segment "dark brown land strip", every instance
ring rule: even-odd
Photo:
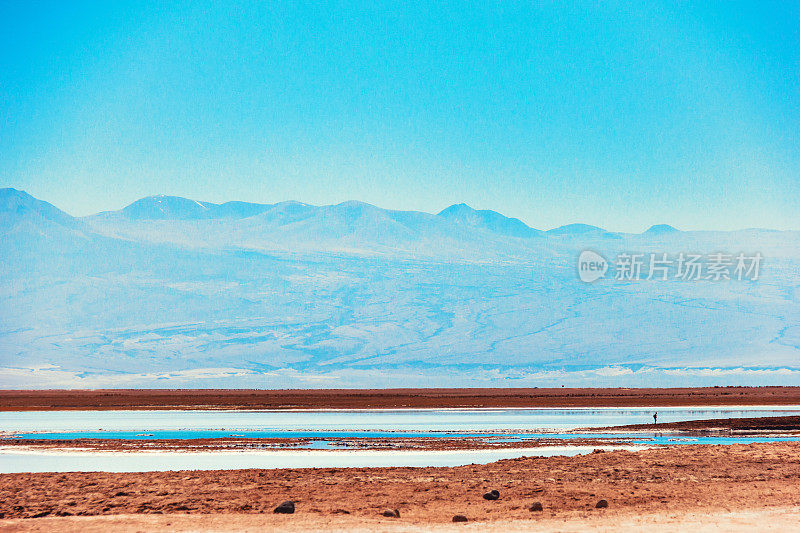
[[[593,407],[618,407],[738,405],[800,405],[800,387],[710,387],[705,388],[630,389],[626,388],[596,388],[570,389],[566,388],[462,389],[266,390],[134,390],[0,390],[0,411],[83,410],[208,409],[289,409],[408,408]]]

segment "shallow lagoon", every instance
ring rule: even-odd
[[[208,432],[207,436],[227,436],[238,431],[259,431],[261,437],[300,437],[299,432],[335,431],[344,433],[359,432],[350,436],[366,436],[362,432],[406,432],[410,433],[445,432],[544,431],[561,431],[574,429],[652,423],[652,414],[657,411],[659,423],[707,419],[800,415],[800,406],[782,406],[777,408],[753,406],[736,407],[602,408],[493,409],[428,409],[263,411],[200,410],[124,411],[70,411],[0,412],[0,433],[64,433],[95,437],[97,431],[139,433],[168,432],[173,436],[163,438],[180,438],[179,432]],[[204,437],[195,433],[189,438]]]
[[[688,438],[656,433],[614,434],[598,432],[563,433],[568,430],[652,422],[652,413],[658,412],[659,422],[708,419],[800,415],[800,405],[777,408],[757,407],[674,408],[492,409],[326,410],[304,411],[98,411],[0,412],[0,430],[5,438],[71,439],[96,438],[135,440],[215,438],[284,438],[313,440],[298,447],[307,449],[188,452],[163,451],[129,452],[28,450],[17,447],[0,448],[0,473],[27,472],[188,470],[199,469],[428,466],[456,466],[524,456],[573,455],[590,452],[594,447],[570,445],[570,440],[581,438],[615,438],[615,445],[601,446],[606,449],[625,447],[636,449],[653,444],[728,444],[800,439],[768,436],[748,437],[705,436]],[[478,437],[489,442],[521,442],[542,438],[563,440],[565,445],[520,449],[400,451],[388,450],[340,450],[336,440],[355,437],[382,439],[432,437]]]

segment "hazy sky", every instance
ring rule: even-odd
[[[391,208],[437,211],[457,201],[497,210],[543,229],[580,221],[622,231],[640,231],[654,223],[669,223],[683,229],[730,229],[752,227],[800,228],[800,2],[642,2],[648,7],[632,8],[625,3],[581,1],[565,8],[561,2],[384,3],[252,2],[132,3],[63,1],[44,3],[20,0],[0,2],[0,185],[21,188],[77,216],[120,207],[149,194],[173,194],[207,201],[245,200],[270,203],[290,199],[320,204],[356,199]]]

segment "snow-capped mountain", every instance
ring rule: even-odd
[[[476,211],[460,203],[437,214],[388,210],[355,201],[321,207],[295,202],[264,204],[233,202],[221,204],[170,197],[146,197],[121,210],[77,219],[18,190],[0,189],[0,387],[180,387],[541,386],[561,385],[800,384],[800,233],[765,230],[726,232],[681,231],[658,225],[640,234],[615,233],[579,223],[543,233],[493,211]],[[692,253],[763,254],[764,265],[757,281],[615,280],[611,274],[595,283],[580,282],[577,257],[586,248],[604,256],[611,265],[621,252],[649,255]]]

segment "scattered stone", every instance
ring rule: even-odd
[[[602,499],[596,503],[595,508],[600,509],[604,508],[608,508],[609,505],[607,501],[608,500]]]
[[[534,512],[541,512],[543,511],[543,507],[542,503],[537,501],[538,502],[533,502],[531,506],[529,507],[529,511]]]
[[[483,495],[484,500],[498,500],[500,496],[500,494],[498,490],[491,490]]]
[[[453,522],[468,522],[468,518],[466,516],[462,515],[454,515],[452,519]]]
[[[399,510],[395,509],[387,509],[382,512],[383,517],[399,518],[400,516]]]
[[[293,501],[285,501],[276,507],[273,512],[277,514],[293,514],[295,511],[295,505]]]
[[[130,493],[124,491],[120,491],[116,493],[115,492],[114,497],[119,497],[130,496]]]
[[[605,453],[605,450],[601,449],[597,448],[599,449],[594,449],[592,453],[595,454],[600,454]]]
[[[336,509],[332,511],[332,514],[350,514],[350,511],[343,509]]]

